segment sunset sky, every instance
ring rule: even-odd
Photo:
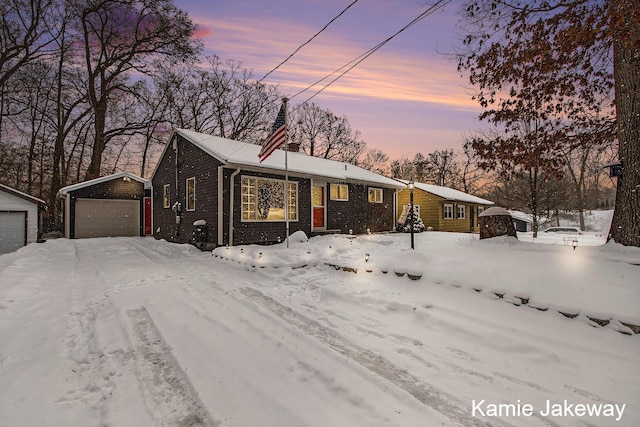
[[[433,13],[400,34],[371,56],[312,100],[323,109],[329,109],[338,116],[345,115],[354,130],[359,130],[368,147],[382,150],[392,158],[412,157],[418,152],[426,154],[437,149],[452,148],[460,150],[463,136],[483,126],[477,119],[480,109],[471,98],[467,80],[456,71],[456,63],[443,54],[452,52],[457,44],[457,14],[463,0],[452,0],[440,10]],[[205,41],[205,54],[216,54],[223,60],[230,59],[241,61],[243,67],[252,70],[256,79],[261,78],[323,27],[354,0],[218,0],[211,2],[192,0],[176,0],[176,5],[185,10],[199,27],[199,36]],[[279,86],[280,92],[289,97],[346,64],[389,37],[426,10],[425,0],[359,0],[321,34],[264,81]],[[321,85],[291,99],[290,106],[304,102],[319,89]]]

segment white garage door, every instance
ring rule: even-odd
[[[26,220],[26,212],[0,212],[0,254],[8,253],[18,249],[26,244],[25,240],[26,234],[25,224]]]
[[[90,199],[77,199],[75,206],[75,238],[134,236],[140,236],[140,202],[135,200]]]

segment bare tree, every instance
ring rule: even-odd
[[[459,174],[459,169],[453,149],[445,149],[443,150],[437,150],[428,154],[426,171],[427,179],[425,182],[441,186],[456,188],[456,179]]]
[[[91,160],[86,173],[86,179],[98,177],[101,172],[102,155],[109,140],[107,120],[109,109],[118,96],[131,90],[130,72],[149,73],[152,58],[159,56],[172,56],[176,61],[191,58],[199,52],[200,44],[192,38],[196,28],[186,13],[176,7],[171,0],[93,0],[87,1],[73,0],[74,10],[78,23],[77,28],[82,41],[84,66],[87,78],[89,102],[93,110],[94,120],[94,137]]]
[[[55,35],[50,30],[51,23],[49,19],[55,16],[52,11],[56,2],[52,0],[4,0],[0,5],[0,91],[2,91],[9,79],[23,66],[30,62],[38,60],[50,54],[50,47],[55,41]]]
[[[357,159],[366,151],[366,144],[361,138],[359,131],[353,131],[346,116],[338,117],[329,110],[323,110],[315,104],[302,104],[294,109],[294,115],[291,121],[294,125],[293,137],[295,141],[301,145],[301,149],[312,156],[353,163],[357,163]]]
[[[362,157],[358,160],[357,165],[366,169],[385,176],[390,176],[390,170],[389,156],[381,150],[377,149],[367,149]]]
[[[478,164],[478,160],[474,154],[469,137],[465,137],[462,153],[459,155],[460,161],[460,168],[459,180],[462,191],[469,194],[474,194],[479,190],[481,181],[486,179],[487,175]]]

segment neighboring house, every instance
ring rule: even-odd
[[[79,183],[62,188],[58,193],[58,198],[62,200],[62,206],[64,230],[65,237],[70,238],[110,237],[125,236],[142,236],[152,234],[151,192],[150,181],[127,172],[121,172],[115,174]]]
[[[259,146],[177,128],[173,133],[152,175],[154,230],[157,237],[176,242],[191,242],[194,238],[203,244],[199,247],[277,242],[286,239],[285,202],[285,150],[278,150],[262,163],[258,160]],[[309,236],[333,232],[358,234],[367,232],[392,231],[395,225],[395,191],[405,186],[397,181],[347,163],[308,156],[299,152],[287,152],[288,185],[286,210],[289,217],[289,235],[300,229]]]
[[[532,216],[521,211],[509,210],[509,212],[512,218],[515,228],[517,232],[532,232],[532,227],[533,221]]]
[[[414,196],[414,204],[427,230],[458,232],[479,232],[478,215],[485,209],[493,205],[493,202],[454,189],[430,184],[415,183]],[[398,217],[403,218],[403,212],[407,212],[410,201],[410,190],[405,187],[398,195]],[[402,183],[408,184],[407,180]]]
[[[0,254],[9,253],[38,240],[40,228],[40,211],[45,208],[46,203],[42,200],[21,192],[10,187],[0,184]]]

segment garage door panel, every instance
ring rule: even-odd
[[[0,212],[0,254],[8,253],[18,249],[26,245],[26,212]]]
[[[134,236],[140,236],[140,202],[135,200],[88,199],[77,199],[75,209],[75,238]]]

